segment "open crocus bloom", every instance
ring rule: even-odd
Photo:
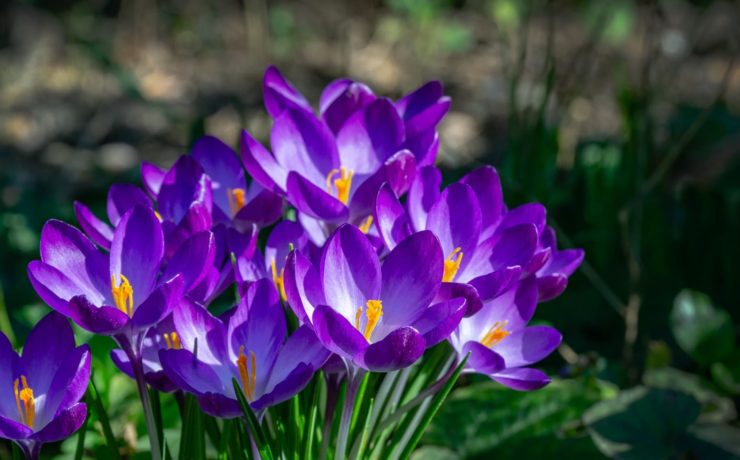
[[[21,356],[16,354],[6,336],[0,334],[0,418],[0,437],[15,441],[24,451],[29,458],[35,458],[42,444],[65,439],[78,429],[86,419],[87,409],[85,404],[79,402],[87,389],[90,373],[90,352],[87,344],[76,348],[72,329],[63,315],[53,312],[38,322],[28,337]]]
[[[101,252],[76,228],[60,221],[52,220],[47,222],[42,230],[40,246],[41,260],[31,262],[28,267],[29,278],[39,296],[55,310],[72,319],[80,326],[92,332],[131,340],[162,320],[178,302],[187,285],[198,281],[213,250],[210,234],[206,232],[195,241],[185,242],[182,249],[186,254],[176,255],[162,271],[164,244],[161,224],[151,209],[137,206],[124,215],[115,229],[109,254]]]
[[[351,370],[389,371],[409,366],[421,356],[426,348],[444,340],[457,325],[465,312],[465,298],[455,298],[431,305],[440,286],[443,270],[443,255],[437,239],[430,231],[422,231],[406,238],[381,263],[376,252],[365,235],[356,227],[346,224],[338,228],[324,248],[318,268],[296,250],[290,254],[286,267],[285,286],[289,303],[303,323],[312,324],[319,339],[330,350],[343,358]]]
[[[270,280],[262,279],[251,285],[241,302],[225,324],[200,305],[186,301],[173,312],[173,331],[179,339],[177,346],[173,343],[169,349],[160,350],[160,360],[165,372],[177,386],[197,396],[203,410],[211,415],[230,418],[241,414],[232,382],[236,378],[251,407],[257,412],[288,399],[303,389],[329,356],[329,352],[320,344],[310,326],[301,326],[288,337],[286,321],[276,289]]]
[[[487,375],[496,381],[513,389],[526,391],[541,388],[551,381],[549,377],[542,372],[529,366],[543,359],[558,347],[561,341],[561,334],[553,328],[546,326],[526,326],[536,310],[537,298],[537,283],[534,277],[529,277],[514,286],[502,295],[491,301],[485,302],[482,309],[474,315],[461,321],[457,329],[450,337],[450,342],[460,358],[470,353],[465,372],[475,372]]]

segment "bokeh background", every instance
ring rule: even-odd
[[[469,377],[430,431],[420,458],[523,458],[548,453],[580,458],[719,458],[740,456],[737,414],[740,391],[740,353],[737,348],[740,305],[740,69],[740,3],[720,0],[605,1],[569,0],[374,0],[370,1],[190,0],[15,0],[0,2],[0,327],[19,344],[32,323],[47,311],[26,281],[25,265],[37,255],[40,228],[49,217],[74,222],[72,203],[77,199],[101,211],[111,182],[138,182],[141,159],[167,167],[202,134],[213,134],[236,147],[241,128],[266,141],[270,126],[261,99],[261,77],[266,65],[275,64],[313,102],[331,79],[348,76],[368,83],[379,94],[397,97],[430,79],[441,79],[454,104],[441,127],[440,165],[448,182],[485,163],[498,167],[509,206],[537,200],[546,205],[562,246],[586,248],[586,260],[563,296],[540,307],[536,317],[563,330],[564,346],[544,366],[562,379],[540,393],[524,396]],[[134,453],[142,435],[131,384],[107,363],[108,342],[97,343],[96,379],[113,413],[122,453]],[[700,404],[700,415],[678,428],[661,426],[660,420],[676,420],[679,395],[688,395]],[[627,457],[598,436],[631,445]],[[95,456],[96,430],[89,430],[86,445]],[[608,432],[615,426],[630,427],[631,438]],[[74,451],[74,440],[55,448],[61,456]],[[638,397],[622,390],[636,387],[649,393]],[[10,454],[8,445],[0,444],[0,458]]]

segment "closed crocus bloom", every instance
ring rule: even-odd
[[[232,381],[236,379],[252,409],[258,412],[288,399],[303,389],[330,354],[321,344],[310,327],[301,326],[288,336],[286,319],[276,290],[271,280],[263,279],[252,284],[241,302],[225,323],[210,314],[207,309],[193,302],[185,302],[173,312],[173,332],[179,339],[177,345],[160,351],[160,360],[165,372],[178,387],[197,396],[203,410],[211,415],[228,418],[240,416],[241,412]]]
[[[0,334],[0,409],[0,437],[15,441],[24,452],[27,458],[37,458],[43,443],[54,442],[67,438],[84,424],[87,414],[86,404],[79,402],[87,389],[90,373],[90,352],[87,345],[76,347],[72,329],[63,315],[53,312],[38,322],[29,335],[21,355],[16,354],[6,336]]]
[[[527,326],[536,309],[537,299],[537,280],[531,276],[512,287],[505,293],[491,301],[485,302],[481,310],[474,315],[461,321],[459,326],[450,337],[450,342],[461,359],[469,353],[465,371],[484,374],[496,381],[513,389],[525,391],[541,388],[551,381],[545,373],[530,366],[546,357],[560,345],[561,334],[553,328],[546,326]]]
[[[550,257],[544,265],[536,272],[538,287],[538,297],[540,302],[548,301],[558,296],[564,291],[567,286],[569,277],[580,265],[584,257],[584,251],[581,249],[574,249],[558,250],[555,233],[552,228],[547,227],[540,238],[540,244],[542,247],[549,248],[551,252]]]
[[[286,266],[285,281],[286,293],[291,306],[303,322],[312,325],[322,343],[330,350],[343,358],[350,371],[388,371],[409,366],[421,356],[426,348],[446,339],[465,313],[465,299],[457,298],[432,304],[441,283],[443,268],[442,250],[436,237],[429,231],[419,232],[407,238],[389,253],[381,263],[375,250],[361,230],[351,225],[342,225],[331,237],[324,248],[319,265],[315,266],[296,250],[292,253]]]

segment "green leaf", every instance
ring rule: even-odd
[[[683,438],[688,429],[699,416],[701,405],[693,396],[671,390],[638,387],[621,392],[615,399],[599,402],[584,413],[583,417],[594,441],[601,451],[609,457],[628,460],[648,460],[673,458],[679,441]]]
[[[740,429],[729,425],[711,424],[699,424],[689,429],[689,434],[684,444],[688,453],[687,458],[693,458],[717,460],[727,460],[740,458]]]
[[[675,299],[670,319],[673,333],[678,345],[688,354],[699,363],[707,366],[726,358],[733,352],[734,336],[731,318],[726,311],[715,308],[707,295],[695,291],[685,290],[679,293]]]
[[[581,433],[564,435],[566,424],[578,419],[583,411],[601,399],[601,387],[588,387],[582,381],[568,380],[554,380],[551,384],[541,390],[530,392],[517,392],[490,381],[475,384],[456,390],[447,400],[430,427],[424,439],[425,444],[435,444],[450,451],[439,454],[445,459],[451,451],[455,458],[481,458],[514,459],[547,457],[554,450],[570,458],[599,458],[599,453],[589,438]]]
[[[74,459],[77,460],[82,460],[84,454],[85,440],[86,435],[88,426],[89,417],[86,418],[81,427],[78,434],[78,442],[76,447]]]
[[[239,384],[236,379],[232,379],[232,381],[237,398],[243,413],[246,419],[247,425],[259,452],[260,456],[263,460],[273,460],[273,454],[257,418],[248,403]]]
[[[192,459],[199,460],[205,459],[205,444],[203,420],[203,414],[200,409],[196,397],[187,394],[186,398],[179,452],[179,460],[186,460]]]
[[[90,392],[93,399],[94,405],[98,419],[101,424],[103,432],[110,455],[112,459],[118,459],[120,458],[116,439],[112,431],[109,418],[96,387],[93,375],[90,376]]]

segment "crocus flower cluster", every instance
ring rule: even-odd
[[[59,437],[80,424],[54,420],[84,417],[84,405],[75,405],[89,370],[89,353],[76,351],[64,316],[93,333],[111,336],[121,347],[112,353],[113,363],[137,382],[147,411],[146,384],[162,392],[188,392],[196,397],[205,413],[226,418],[240,416],[239,390],[257,414],[299,393],[319,371],[352,381],[368,372],[388,372],[413,366],[429,348],[447,340],[458,363],[467,357],[465,372],[478,372],[516,390],[533,390],[548,383],[548,376],[531,366],[551,353],[560,344],[560,333],[548,326],[527,326],[538,304],[560,295],[584,256],[581,250],[559,250],[542,205],[533,203],[507,208],[496,169],[484,166],[442,189],[442,175],[434,165],[439,143],[437,127],[451,105],[439,82],[430,82],[398,100],[377,96],[365,85],[345,78],[328,84],[321,95],[318,110],[273,66],[264,73],[264,103],[273,124],[268,147],[243,130],[238,154],[218,138],[205,136],[166,170],[147,162],[141,165],[142,186],[114,184],[108,194],[106,223],[81,202],[73,206],[80,228],[52,219],[43,227],[39,260],[29,263],[28,275],[39,296],[57,312],[40,323],[37,330],[60,329],[48,333],[59,342],[48,370],[37,363],[52,359],[42,355],[34,332],[19,361],[6,341],[0,343],[0,351],[13,364],[0,369],[0,390],[16,394],[16,405],[0,406],[0,434],[29,446]],[[218,317],[208,309],[217,298],[234,306]],[[33,394],[53,394],[34,407]]]

